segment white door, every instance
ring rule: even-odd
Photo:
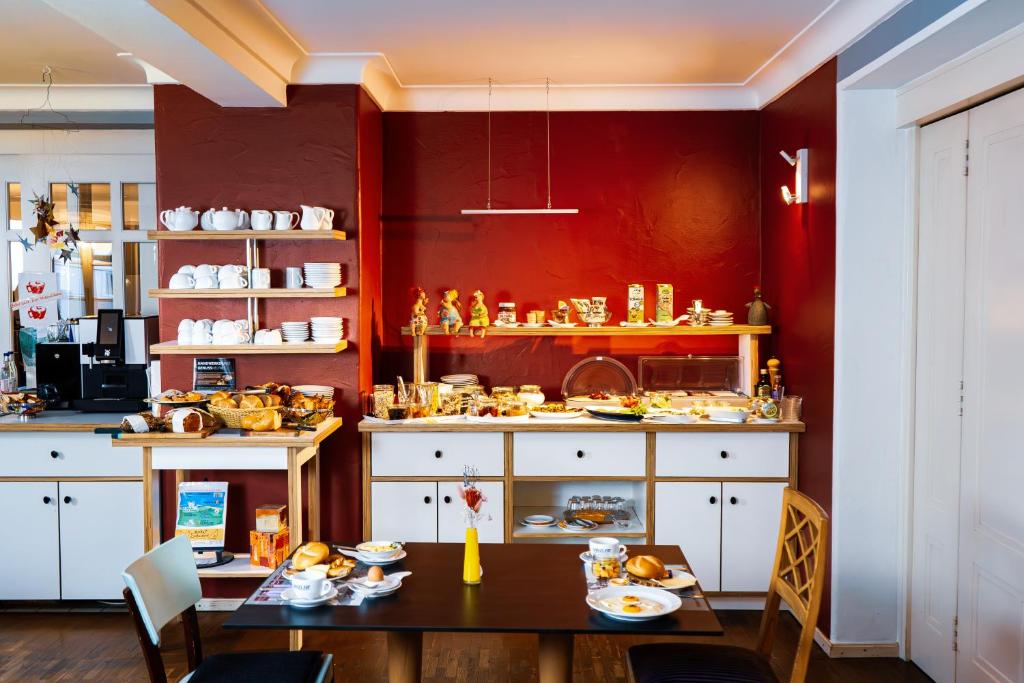
[[[919,230],[917,292],[916,415],[914,459],[910,658],[937,683],[949,683],[955,680],[954,621],[956,617],[961,433],[960,383],[963,376],[964,253],[965,245],[967,186],[965,167],[969,114],[965,112],[922,128],[919,151]]]
[[[56,482],[0,482],[0,519],[5,520],[0,526],[0,545],[6,557],[0,564],[0,600],[55,600],[60,598],[60,568],[58,522],[58,487]]]
[[[724,482],[722,486],[721,579],[721,590],[725,592],[766,592],[768,588],[776,551],[782,505],[782,494],[786,483],[764,483]]]
[[[1024,682],[1024,500],[1020,491],[1024,477],[1024,449],[1021,444],[1020,400],[1024,377],[1021,353],[1024,348],[1024,316],[1020,305],[1024,298],[1024,91],[1019,91],[977,107],[970,114],[970,173],[968,184],[965,339],[964,344],[964,399],[959,567],[959,653],[957,659],[957,680],[961,683],[977,681]]]
[[[463,513],[465,506],[458,494],[459,482],[437,482],[438,506],[438,518],[437,541],[442,542],[464,542],[466,526]],[[504,543],[504,482],[480,482],[476,484],[487,499],[480,510],[488,517],[478,522],[478,533],[479,541],[485,543]]]
[[[437,482],[373,482],[371,486],[372,497],[371,508],[371,527],[374,540],[391,540],[409,542],[437,542]]]
[[[720,585],[722,484],[717,482],[655,482],[655,544],[679,545],[689,563],[692,571],[705,591],[720,591]]]
[[[60,498],[60,538],[61,598],[67,600],[96,599],[121,600],[124,584],[121,574],[125,567],[144,553],[142,482],[60,482],[58,494]]]

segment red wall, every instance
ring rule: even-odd
[[[371,322],[361,315],[357,293],[379,276],[378,239],[380,111],[356,86],[290,86],[287,109],[223,109],[183,86],[156,86],[154,103],[158,200],[160,210],[183,204],[202,209],[213,206],[298,210],[300,203],[322,205],[336,210],[335,225],[351,232],[348,242],[264,243],[260,261],[271,268],[275,286],[280,286],[284,267],[309,261],[338,260],[353,296],[335,300],[264,300],[260,310],[263,327],[316,315],[342,315],[350,350],[335,355],[236,356],[238,382],[245,385],[273,381],[288,383],[324,383],[336,386],[336,413],[346,420],[341,434],[330,438],[322,450],[322,513],[324,536],[349,542],[361,536],[359,439],[355,428],[359,415],[358,387],[361,358],[366,366],[374,336]],[[230,480],[228,549],[248,549],[248,530],[254,526],[254,508],[261,503],[286,501],[286,476],[278,472],[193,472],[191,477]],[[162,242],[159,254],[159,279],[162,285],[184,263],[245,263],[242,242]],[[245,318],[245,300],[160,301],[160,339],[175,340],[178,322],[184,318]],[[163,387],[188,388],[192,381],[192,357],[162,357]],[[173,532],[173,495],[164,495],[164,537]],[[352,228],[359,215],[368,239]],[[173,492],[173,479],[168,475],[163,479],[164,491]],[[218,593],[249,589],[235,583]],[[366,172],[357,183],[357,166]]]
[[[487,196],[486,114],[480,113],[384,113],[384,354],[374,373],[381,381],[411,374],[410,342],[397,332],[409,320],[410,289],[421,285],[431,294],[430,312],[433,323],[442,288],[457,287],[466,303],[473,289],[484,290],[493,320],[499,301],[516,301],[521,319],[529,309],[552,309],[559,298],[606,295],[616,324],[624,317],[627,285],[638,281],[647,287],[648,315],[653,315],[654,284],[662,282],[674,284],[677,311],[683,312],[692,298],[735,311],[741,320],[758,278],[759,246],[758,112],[556,112],[551,114],[553,205],[580,209],[579,215],[461,216],[461,208],[484,208]],[[491,384],[541,383],[549,396],[559,394],[563,375],[578,359],[591,354],[611,354],[635,371],[637,355],[700,352],[735,353],[735,345],[723,340],[527,339],[445,340],[431,337],[431,376],[471,370]],[[542,207],[546,204],[544,114],[535,112],[493,113],[493,205],[497,207]]]
[[[799,488],[831,512],[832,486],[832,425],[834,350],[836,125],[836,60],[831,60],[761,111],[762,188],[762,231],[764,243],[764,296],[772,307],[774,331],[769,344],[781,361],[788,392],[803,396],[803,417],[808,431],[800,439]],[[809,203],[787,206],[780,197],[779,186],[786,184],[793,188],[793,170],[779,155],[779,149],[792,153],[805,146],[809,151]],[[825,604],[819,620],[819,627],[828,635],[830,616],[830,584],[825,584]]]

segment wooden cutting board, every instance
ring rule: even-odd
[[[189,440],[202,439],[217,431],[217,427],[207,427],[198,432],[179,433],[171,432],[157,432],[135,433],[122,432],[118,435],[118,439],[123,441],[162,440],[174,441],[177,440]]]

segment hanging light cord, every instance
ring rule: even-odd
[[[551,184],[551,171],[550,118],[550,78],[546,78],[546,126],[547,166],[547,208],[552,209]]]
[[[36,128],[51,128],[53,124],[38,124],[26,123],[33,112],[43,112],[47,111],[63,118],[69,129],[74,129],[75,123],[69,116],[62,112],[55,110],[51,101],[51,90],[53,86],[53,76],[51,67],[45,65],[42,71],[42,81],[45,86],[45,94],[43,103],[38,107],[30,109],[24,110],[21,115],[19,121],[19,125]]]
[[[491,105],[493,82],[493,78],[488,77],[488,102],[487,125],[487,164],[488,168],[487,191],[487,200],[486,209],[492,209],[491,196],[492,198],[491,189],[492,180],[491,163]]]

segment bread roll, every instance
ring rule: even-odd
[[[278,410],[268,409],[242,416],[240,423],[242,429],[253,431],[272,431],[280,428],[282,424],[282,417]]]
[[[238,404],[230,397],[221,397],[219,398],[213,399],[210,401],[210,405],[215,407],[226,408],[239,408]]]
[[[322,563],[330,554],[330,549],[326,544],[319,542],[310,542],[299,547],[296,551],[292,558],[292,567],[300,571],[304,570],[314,565]]]
[[[238,408],[246,409],[263,408],[264,406],[263,402],[258,395],[244,395],[238,404]]]
[[[266,394],[261,398],[264,398],[265,405],[273,407],[274,406],[279,406],[283,405],[283,401],[281,396],[276,394]]]
[[[639,555],[629,559],[626,564],[626,568],[629,573],[640,578],[647,579],[659,579],[666,575],[665,564],[657,557],[649,555]]]
[[[230,399],[232,395],[228,392],[224,391],[216,391],[208,396],[208,399],[211,401],[219,399]]]

